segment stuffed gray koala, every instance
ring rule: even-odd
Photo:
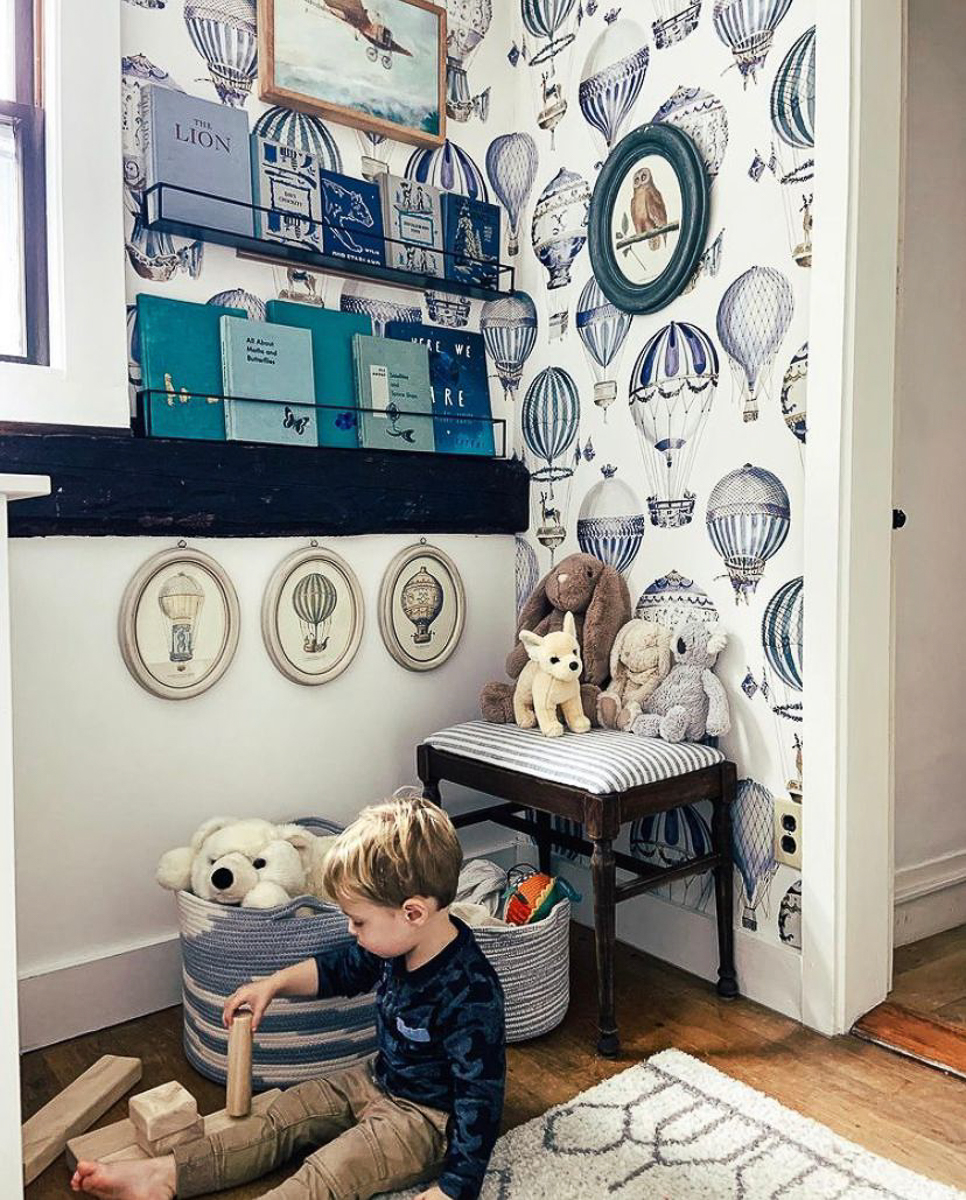
[[[730,728],[730,716],[727,696],[722,684],[712,670],[718,654],[726,645],[726,636],[699,623],[693,622],[680,626],[672,640],[673,665],[670,672],[642,707],[645,711],[632,722],[631,731],[641,736],[659,737],[670,742],[697,741],[707,734],[715,736],[726,734]]]

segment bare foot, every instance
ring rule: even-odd
[[[123,1161],[109,1164],[80,1161],[71,1180],[71,1186],[74,1191],[97,1197],[101,1200],[175,1200],[175,1162],[172,1154],[148,1160]]]

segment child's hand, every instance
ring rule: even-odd
[[[450,1200],[452,1199],[435,1184],[418,1195],[414,1200]]]
[[[252,1032],[256,1031],[261,1021],[262,1016],[276,994],[276,985],[270,977],[259,981],[243,985],[226,1001],[223,1011],[223,1024],[226,1028],[230,1026],[238,1009],[244,1007],[251,1010],[253,1015],[252,1024]]]

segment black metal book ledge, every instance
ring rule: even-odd
[[[9,509],[10,536],[137,536],[194,537],[331,536],[389,533],[438,534],[506,534],[525,531],[529,522],[529,478],[521,461],[480,456],[209,441],[137,438],[115,430],[34,426],[26,433],[23,426],[0,426],[0,472],[50,475],[51,495],[20,502]]]

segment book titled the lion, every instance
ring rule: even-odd
[[[385,258],[383,224],[379,186],[320,168],[318,175],[322,223],[322,253],[334,257],[384,266]]]

